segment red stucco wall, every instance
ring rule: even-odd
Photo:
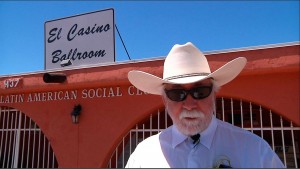
[[[127,78],[128,71],[135,69],[146,71],[162,77],[163,60],[159,59],[154,61],[140,62],[132,62],[89,68],[60,71],[55,73],[65,73],[68,81],[61,84],[47,84],[43,82],[43,72],[22,75],[6,76],[0,77],[0,97],[2,96],[2,101],[0,100],[0,106],[6,106],[18,109],[34,120],[44,133],[50,142],[58,161],[60,167],[106,167],[107,163],[110,158],[111,154],[124,135],[136,124],[150,114],[155,112],[163,106],[160,96],[148,95],[132,87]],[[222,87],[218,95],[220,97],[230,97],[240,99],[258,104],[275,112],[292,121],[296,125],[300,126],[299,105],[299,45],[290,46],[221,53],[210,53],[206,55],[211,66],[212,72],[230,60],[239,56],[245,56],[248,60],[246,67],[238,77],[230,83]],[[80,116],[79,124],[72,124],[70,114],[75,104],[82,104],[82,113]],[[21,78],[20,84],[12,88],[5,88],[4,81],[10,79]],[[23,102],[6,102],[7,96],[21,94],[25,97]],[[29,96],[33,96],[37,93],[41,94],[40,101],[27,100]],[[65,92],[76,91],[77,93],[76,99],[69,96],[67,98]],[[59,98],[54,99],[54,92],[60,92]],[[97,93],[100,97],[92,95],[97,91],[101,91]],[[91,99],[87,97],[89,90]],[[102,94],[105,89],[106,93]],[[60,99],[64,97],[68,99]]]

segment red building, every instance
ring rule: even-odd
[[[0,163],[1,167],[10,168],[16,167],[21,168],[51,168],[62,167],[79,168],[86,167],[123,167],[137,143],[149,136],[155,134],[172,124],[166,113],[160,96],[149,95],[142,92],[131,85],[126,77],[129,70],[142,70],[162,77],[164,56],[153,60],[139,60],[88,67],[50,71],[44,71],[22,74],[0,76]],[[236,79],[221,88],[217,100],[217,109],[216,116],[235,125],[239,126],[264,138],[279,156],[287,167],[299,167],[299,147],[300,124],[299,105],[299,43],[285,43],[287,44],[271,45],[210,52],[205,53],[213,71],[233,59],[240,56],[246,57],[248,61],[246,67]],[[61,83],[46,83],[42,78],[46,75],[66,75],[66,80]],[[77,105],[81,105],[78,124],[72,121],[71,114]]]

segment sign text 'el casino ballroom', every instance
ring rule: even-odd
[[[115,62],[115,45],[114,12],[113,8],[74,16],[45,22],[45,70],[61,68],[66,66],[70,67],[104,63]]]

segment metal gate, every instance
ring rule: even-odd
[[[45,136],[35,122],[33,121],[23,113],[15,109],[6,107],[0,107],[0,168],[57,168],[58,164],[52,149],[49,142]]]
[[[280,116],[270,110],[268,110],[259,105],[254,104],[250,102],[245,102],[241,100],[235,100],[231,98],[217,98],[217,104],[216,117],[224,121],[226,121],[234,125],[242,128],[256,134],[266,140],[284,163],[286,167],[293,168],[298,168],[299,160],[299,146],[300,126],[294,126],[292,121],[285,120]],[[139,142],[150,136],[158,133],[162,130],[170,126],[172,122],[170,118],[166,112],[162,112],[162,110],[157,110],[159,111],[138,124],[125,135],[113,153],[107,167],[110,168],[124,168],[129,157]]]

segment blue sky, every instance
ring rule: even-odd
[[[0,1],[0,76],[39,71],[44,70],[44,23],[47,21],[90,12],[97,11],[109,8],[114,8],[115,16],[115,22],[120,32],[132,60],[147,58],[152,58],[166,56],[174,44],[181,44],[191,41],[204,52],[216,50],[255,46],[299,41],[299,1],[188,1],[62,1]],[[116,33],[116,61],[119,62],[129,60],[118,35]]]

